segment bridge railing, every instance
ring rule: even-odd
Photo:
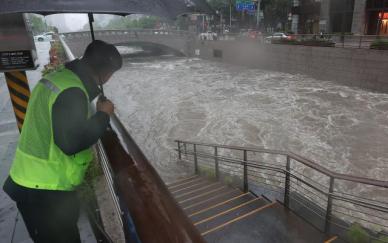
[[[195,173],[211,175],[228,183],[240,185],[245,192],[250,191],[281,202],[288,207],[326,233],[333,233],[344,235],[358,224],[362,225],[371,238],[377,241],[383,237],[388,237],[388,181],[384,181],[342,174],[331,171],[312,161],[290,152],[284,151],[219,145],[215,144],[199,143],[176,140],[178,157],[181,161],[185,161],[194,167]]]
[[[295,45],[299,44],[304,45],[319,45],[318,41],[326,41],[326,43],[321,43],[331,47],[344,48],[367,49],[373,48],[378,49],[379,42],[383,42],[383,44],[388,42],[388,36],[376,35],[353,35],[347,34],[343,35],[339,34],[292,34],[287,37],[281,38],[286,41],[276,44],[290,44]],[[268,34],[257,34],[241,33],[243,34],[235,33],[227,33],[229,34],[220,35],[216,38],[214,38],[211,40],[233,41],[237,40],[242,41],[248,41],[260,43],[265,44],[271,44],[273,40],[279,40],[279,37],[274,35]],[[388,48],[386,43],[384,48]],[[312,43],[313,40],[316,43]]]
[[[96,37],[101,36],[112,36],[116,35],[132,37],[132,38],[136,38],[140,36],[148,35],[167,36],[165,35],[172,36],[181,36],[183,37],[191,35],[191,32],[185,31],[171,30],[149,29],[132,29],[122,30],[113,29],[109,30],[95,30],[95,35]],[[68,39],[90,37],[90,31],[81,31],[79,32],[72,32],[62,33],[63,36]]]

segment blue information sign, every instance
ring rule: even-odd
[[[250,2],[237,2],[236,5],[236,10],[239,11],[255,11],[256,9],[256,5],[254,3]]]

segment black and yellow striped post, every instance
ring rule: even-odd
[[[14,111],[17,122],[17,125],[20,131],[21,131],[25,116],[30,95],[30,91],[26,73],[25,71],[12,71],[8,72],[4,72],[5,76],[7,85],[9,90],[10,96]]]

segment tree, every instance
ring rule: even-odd
[[[48,29],[48,27],[44,21],[43,22],[43,18],[38,16],[34,14],[30,14],[28,15],[29,23],[30,21],[32,31],[34,35],[40,34],[44,32]]]
[[[138,28],[151,29],[156,27],[157,23],[161,22],[160,21],[158,17],[150,16],[145,16],[138,19],[131,19],[124,17],[120,17],[111,19],[107,25],[103,27],[98,25],[97,24],[96,29],[125,29]]]
[[[264,22],[266,27],[271,27],[276,29],[279,23],[281,24],[283,28],[286,26],[288,19],[288,15],[291,10],[291,1],[289,0],[262,0],[262,3],[264,15]]]
[[[230,3],[232,6],[232,19],[236,17],[238,13],[237,14],[236,7],[236,0],[208,0],[208,3],[211,8],[215,11],[220,11],[220,13],[222,13],[224,19],[228,21],[225,22],[229,22],[230,10]]]

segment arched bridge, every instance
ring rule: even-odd
[[[144,49],[161,50],[173,52],[188,56],[192,55],[193,51],[192,49],[194,38],[193,33],[185,31],[167,30],[139,29],[131,29],[127,30],[99,30],[95,31],[95,38],[118,46],[139,46]],[[75,56],[81,56],[86,47],[91,42],[91,35],[89,31],[84,31],[82,32],[77,32],[63,33],[64,39],[67,44]]]

